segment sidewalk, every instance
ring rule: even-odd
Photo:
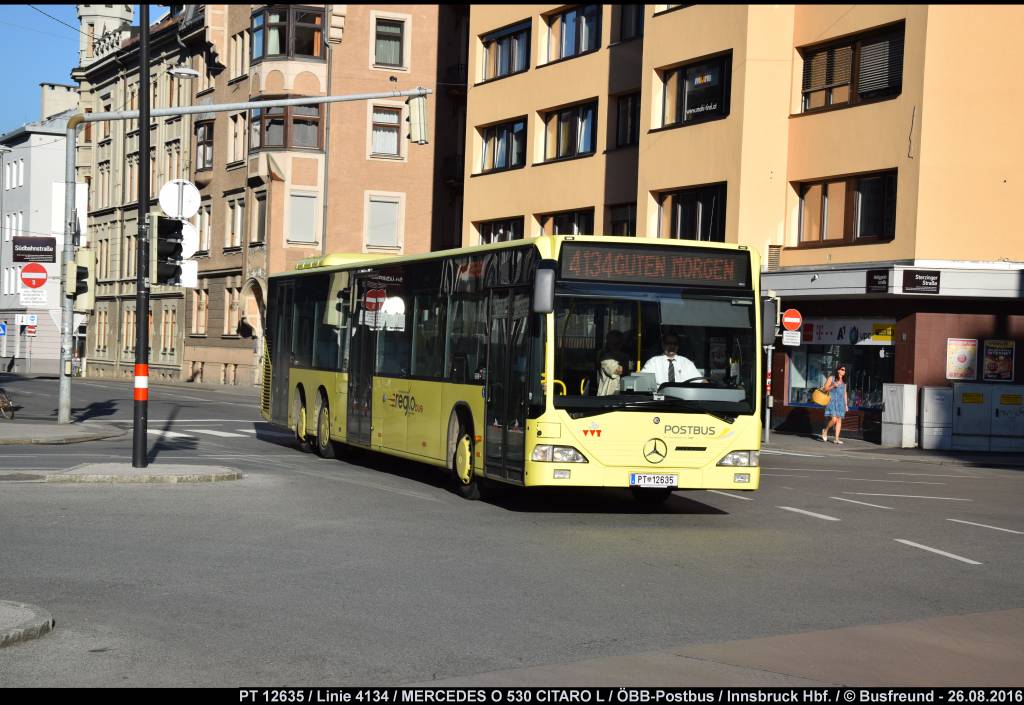
[[[16,419],[12,421],[0,419],[0,445],[47,444],[65,444],[104,439],[120,436],[125,433],[124,429],[106,423],[91,423],[87,426],[81,423],[58,424],[54,421],[20,421]]]
[[[775,451],[844,457],[854,459],[876,459],[899,462],[929,463],[934,465],[1024,469],[1024,453],[1010,453],[932,450],[897,448],[886,448],[870,442],[852,438],[842,438],[843,445],[833,444],[831,434],[829,442],[823,443],[818,435],[801,435],[771,431],[769,444],[762,444],[762,451]]]

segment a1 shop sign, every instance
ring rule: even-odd
[[[20,281],[23,287],[30,289],[37,289],[45,285],[48,277],[46,268],[41,264],[33,262],[27,264],[22,268],[20,276]]]

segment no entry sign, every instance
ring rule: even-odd
[[[21,283],[26,287],[32,289],[40,288],[46,283],[48,275],[45,267],[38,263],[33,262],[25,265],[22,269],[20,277]]]
[[[782,324],[785,330],[790,331],[795,331],[800,330],[802,323],[802,316],[798,310],[794,309],[787,309],[782,316]]]

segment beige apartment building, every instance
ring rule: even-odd
[[[1015,78],[1014,30],[1024,22],[1022,7],[933,5],[474,5],[471,12],[466,133],[466,194],[462,234],[464,245],[549,233],[615,234],[732,242],[758,248],[766,264],[761,283],[803,314],[803,344],[776,350],[772,364],[775,426],[794,431],[818,430],[823,411],[810,403],[809,394],[840,362],[848,367],[850,408],[845,428],[872,438],[879,434],[884,382],[945,386],[954,382],[1021,383],[1024,364],[1014,351],[1024,340],[1024,242],[1010,206],[1024,197],[1024,136],[1014,128],[1024,100],[1005,88]]]
[[[88,198],[87,238],[96,255],[96,304],[88,320],[85,350],[87,376],[129,378],[134,374],[136,310],[136,279],[138,236],[138,182],[141,168],[150,170],[149,212],[158,213],[157,198],[159,187],[170,179],[190,177],[191,129],[188,117],[155,118],[150,129],[150,155],[139,155],[139,121],[121,120],[85,124],[79,131],[76,152],[76,181],[87,184]],[[81,28],[79,64],[70,74],[78,86],[82,112],[135,111],[139,109],[138,28],[131,25],[133,10],[131,5],[78,5]],[[182,329],[185,318],[183,291],[179,287],[157,286],[152,287],[148,317],[150,376],[155,380],[179,380],[184,357]],[[176,40],[180,16],[172,14],[152,25],[150,32],[150,105],[154,108],[189,105],[190,95],[186,83],[168,72],[184,59]]]
[[[206,113],[160,120],[151,140],[157,159],[151,171],[154,195],[169,178],[190,178],[201,191],[200,210],[192,220],[199,234],[199,285],[194,289],[156,287],[153,294],[157,331],[151,354],[151,374],[200,383],[248,384],[259,383],[268,275],[293,268],[299,259],[335,252],[393,255],[419,253],[458,242],[461,219],[461,134],[464,123],[467,7],[429,5],[179,5],[151,28],[152,75],[157,86],[153,106],[217,104],[428,88],[428,145],[413,145],[407,140],[409,107],[402,97],[324,105]],[[101,271],[94,338],[89,369],[99,375],[126,374],[133,357],[134,260],[119,264],[134,246],[135,214],[129,189],[134,172],[132,124],[120,132],[104,133],[93,153],[93,135],[84,135],[79,157],[81,178],[91,180],[100,203],[89,210],[100,241],[111,240]],[[86,57],[75,75],[97,111],[110,104],[136,107],[130,76],[137,63],[137,28],[132,28],[130,6],[80,6],[84,33],[106,31],[96,42],[104,61]],[[191,67],[199,76],[189,81],[166,74],[171,63]],[[179,342],[164,352],[164,311]]]

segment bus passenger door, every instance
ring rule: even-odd
[[[373,296],[369,299],[371,311],[367,310],[367,292],[369,285],[366,280],[357,281],[353,288],[357,292],[356,305],[351,322],[349,358],[348,397],[347,442],[369,447],[371,442],[372,406],[373,381],[376,347],[378,311],[375,307],[380,303]]]
[[[488,359],[486,381],[485,440],[485,475],[523,483],[529,360],[529,343],[528,330],[531,317],[528,292],[513,290],[492,291],[489,308]]]
[[[271,418],[273,422],[287,426],[289,409],[289,378],[290,368],[294,361],[292,350],[293,300],[294,292],[294,283],[289,281],[276,282],[272,295],[277,299],[272,308],[277,312],[276,319],[272,322],[271,355],[272,370],[271,389]]]

